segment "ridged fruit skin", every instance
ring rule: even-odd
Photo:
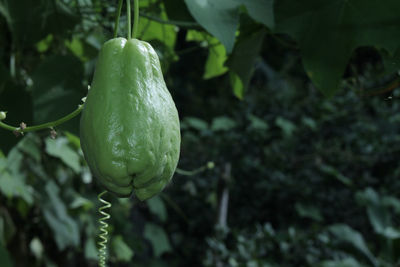
[[[87,96],[80,123],[80,130],[81,146],[86,160],[93,174],[105,188],[120,197],[128,197],[134,192],[138,199],[145,200],[160,192],[170,181],[176,168],[179,159],[181,138],[179,119],[177,109],[164,81],[158,56],[149,43],[135,39],[115,38],[104,43],[98,59],[92,84]]]

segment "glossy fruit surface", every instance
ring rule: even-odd
[[[164,81],[158,56],[150,44],[136,39],[115,38],[104,43],[99,56],[91,88],[88,94],[82,114],[80,125],[81,146],[86,160],[94,176],[110,191],[121,197],[129,197],[133,192],[141,201],[153,196],[161,191],[171,179],[178,162],[180,150],[180,128],[177,110]]]

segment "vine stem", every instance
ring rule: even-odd
[[[207,164],[196,169],[190,171],[186,170],[183,170],[179,168],[176,168],[175,172],[181,175],[190,176],[192,176],[204,171],[208,169],[213,169],[215,166],[214,162],[210,161],[206,163]]]
[[[134,0],[134,22],[133,27],[132,38],[136,38],[138,32],[139,20],[139,0]]]
[[[11,131],[22,133],[40,130],[57,126],[77,116],[82,110],[84,106],[84,104],[80,104],[77,109],[69,114],[55,121],[53,121],[38,125],[27,127],[24,128],[11,126],[7,124],[0,121],[0,127]]]
[[[128,32],[127,37],[128,40],[132,38],[131,33],[131,14],[130,1],[132,0],[126,0],[127,6],[127,28]]]
[[[117,15],[116,18],[114,32],[114,38],[118,37],[117,36],[117,35],[119,24],[120,17],[122,8],[123,0],[119,0],[118,5]]]

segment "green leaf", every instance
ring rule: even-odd
[[[225,47],[221,44],[218,44],[218,45],[210,47],[209,50],[209,54],[206,62],[205,69],[203,76],[204,79],[208,79],[216,77],[221,75],[227,72],[228,68],[224,66],[224,64],[227,58]]]
[[[373,228],[376,233],[381,235],[388,239],[396,239],[400,238],[400,231],[394,228],[390,209],[391,203],[384,202],[384,201],[374,189],[370,188],[366,188],[365,191],[357,192],[356,197],[357,201],[361,204],[366,205],[368,217],[371,224]]]
[[[175,45],[177,32],[176,33],[175,26],[163,24],[143,17],[141,17],[139,26],[138,35],[142,40],[147,41],[158,40],[165,44],[169,48],[173,49]],[[166,15],[167,14],[163,13],[158,16],[162,19],[167,19]]]
[[[208,34],[200,31],[194,30],[188,30],[186,34],[186,41],[192,41],[201,42],[209,40],[211,38],[215,39],[215,38]]]
[[[80,158],[77,152],[70,147],[66,138],[61,137],[54,140],[50,138],[46,138],[45,142],[46,146],[46,152],[50,155],[56,157],[60,159],[68,166],[76,172],[74,173],[79,173],[81,169],[80,160]]]
[[[0,175],[1,175],[4,175],[2,174],[8,173],[7,166],[7,158],[0,158]],[[1,189],[1,184],[0,187]],[[1,180],[1,176],[0,177]]]
[[[65,205],[59,196],[59,188],[53,181],[49,181],[45,186],[45,190],[47,194],[47,198],[43,204],[43,209],[42,209],[44,217],[53,232],[56,243],[59,250],[64,250],[66,247],[71,246],[77,247],[79,245],[80,241],[79,229],[77,224],[68,214],[67,209]]]
[[[325,173],[332,176],[344,184],[348,186],[352,185],[352,183],[351,179],[347,177],[342,174],[335,168],[331,166],[325,164],[321,164],[323,165],[320,165],[320,170]]]
[[[85,198],[79,195],[76,195],[73,200],[69,206],[72,209],[77,209],[81,208],[86,211],[91,210],[89,209],[93,208],[93,202],[88,199]]]
[[[239,76],[235,73],[231,71],[229,73],[230,79],[230,83],[233,90],[234,95],[239,99],[242,100],[244,95],[244,86],[242,81]]]
[[[323,221],[323,218],[319,210],[316,208],[312,206],[305,206],[300,203],[296,203],[295,208],[300,217],[310,218],[314,220],[319,222]]]
[[[250,33],[246,33],[240,36],[236,44],[234,49],[227,62],[227,66],[240,77],[242,83],[244,88],[242,89],[246,90],[249,84],[254,72],[256,62],[259,56],[263,40],[266,32],[264,28],[255,32]]]
[[[81,148],[80,143],[80,138],[77,136],[69,132],[65,131],[64,133],[66,137],[70,144],[72,144],[76,149],[80,149]]]
[[[0,192],[7,197],[20,197],[25,200],[29,205],[33,204],[33,192],[32,188],[25,183],[25,177],[20,174],[16,174],[12,175],[8,172],[3,172],[0,176]]]
[[[188,125],[190,127],[200,131],[209,129],[208,128],[208,125],[205,121],[198,118],[192,117],[187,117],[184,119],[184,123]]]
[[[265,121],[258,117],[251,114],[250,115],[249,113],[248,118],[250,121],[250,128],[255,130],[264,131],[269,129],[269,126],[266,121]]]
[[[78,38],[73,38],[73,39],[69,41],[69,40],[65,42],[66,46],[67,47],[68,47],[73,54],[83,62],[86,62],[90,60],[95,58],[98,54],[98,49],[93,46],[84,40],[82,40]]]
[[[255,20],[262,23],[266,26],[273,30],[274,26],[274,22],[275,23],[273,6],[274,0],[234,0],[237,2],[246,6],[247,9],[250,16]]]
[[[25,153],[35,160],[36,162],[40,162],[41,160],[41,155],[40,144],[41,146],[40,140],[36,135],[32,133],[28,133],[18,144],[17,146],[19,150]]]
[[[154,196],[156,197],[151,198],[146,201],[150,211],[152,213],[159,217],[162,222],[165,222],[167,219],[167,211],[163,201],[162,200],[159,196]]]
[[[291,137],[296,129],[297,128],[295,124],[294,124],[290,121],[286,119],[281,117],[277,117],[275,120],[275,124],[281,129],[285,137]]]
[[[314,131],[317,130],[317,124],[315,120],[309,117],[302,117],[302,123],[309,128]]]
[[[345,70],[348,61],[354,49],[360,46],[372,46],[387,49],[391,54],[398,48],[400,41],[399,15],[400,9],[400,1],[394,0],[388,0],[383,4],[379,1],[356,0],[352,1],[342,0],[311,0],[301,1],[281,0],[275,2],[276,32],[287,33],[297,40],[299,44],[305,69],[308,75],[317,88],[321,90],[326,96],[331,96],[338,90],[340,80]]]
[[[56,120],[68,114],[77,108],[80,103],[86,89],[82,84],[84,70],[80,60],[73,56],[52,56],[45,59],[35,71],[32,77],[33,81],[34,116],[34,122],[37,124],[46,122]],[[79,120],[75,118],[58,127],[65,128],[77,133],[79,128]]]
[[[7,160],[7,169],[13,174],[18,174],[22,173],[20,171],[22,164],[23,159],[23,155],[20,150],[16,147],[12,149],[8,155]]]
[[[149,240],[152,245],[155,257],[160,257],[163,253],[167,252],[172,251],[168,238],[165,232],[162,228],[155,224],[149,223],[148,222],[145,226],[144,235],[145,238]]]
[[[383,206],[390,207],[394,209],[396,213],[400,213],[400,200],[394,197],[390,196],[382,196],[382,200],[381,201]],[[1,173],[1,169],[0,167],[0,171]]]
[[[228,117],[224,116],[220,116],[213,119],[212,123],[211,128],[213,131],[228,131],[236,127],[237,123],[232,119]]]
[[[45,38],[40,41],[36,43],[36,47],[38,51],[38,52],[43,53],[47,51],[50,47],[54,39],[52,34],[50,34],[45,37]]]
[[[0,190],[5,196],[10,198],[15,197],[20,197],[30,205],[33,204],[33,191],[32,187],[26,184],[26,179],[25,174],[21,172],[21,169],[23,157],[22,153],[15,146],[10,152],[7,158],[7,160],[3,158],[0,161],[1,162],[7,161],[7,166],[0,174]],[[3,164],[5,163],[0,163],[0,168]]]
[[[94,238],[90,237],[86,240],[84,248],[84,254],[86,259],[93,260],[98,260],[98,250],[97,250]]]
[[[229,54],[233,48],[235,40],[235,35],[239,22],[239,12],[237,8],[237,3],[229,0],[221,0],[217,1],[211,0],[184,0],[190,12],[197,22],[205,28],[210,33],[220,40],[222,44],[226,47],[226,50]]]
[[[364,255],[373,265],[373,266],[377,266],[377,264],[376,260],[371,252],[368,248],[362,236],[359,232],[354,230],[350,227],[348,225],[342,224],[336,224],[329,227],[329,231],[336,237],[336,239],[344,243],[346,243],[352,246]]]
[[[112,241],[112,248],[114,253],[119,261],[128,262],[131,260],[134,254],[132,250],[124,241],[122,236],[118,235],[114,237]]]

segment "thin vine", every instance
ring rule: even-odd
[[[50,129],[63,123],[70,120],[75,117],[82,111],[84,104],[80,104],[77,109],[71,113],[57,120],[38,125],[32,126],[28,126],[28,127],[23,123],[21,123],[19,127],[11,126],[1,121],[7,118],[6,117],[6,116],[2,117],[2,120],[0,117],[0,127],[10,131],[12,131],[16,133],[23,133],[41,130],[44,129]],[[4,114],[7,113],[3,111]]]
[[[100,241],[98,242],[99,248],[99,266],[101,267],[105,267],[106,265],[107,253],[108,231],[108,225],[105,221],[109,219],[112,216],[103,210],[111,208],[111,203],[103,199],[102,196],[108,192],[104,191],[98,195],[98,200],[105,205],[102,206],[98,209],[99,213],[104,216],[99,218],[99,232],[100,230],[99,237]]]

